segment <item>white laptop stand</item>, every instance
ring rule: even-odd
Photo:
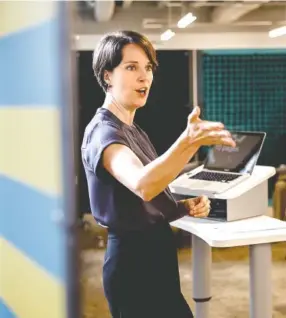
[[[241,246],[245,245],[249,246],[250,269],[250,318],[272,318],[271,264],[271,243],[282,241],[286,241],[286,222],[281,221],[264,215],[254,217],[230,222],[220,222],[212,220],[195,218],[187,216],[170,223],[171,225],[192,233],[192,252],[193,274],[193,297],[196,303],[195,310],[195,318],[209,318],[209,302],[212,296],[211,289],[211,266],[212,260],[211,251],[211,247],[228,247]],[[224,193],[219,195],[220,198],[236,199],[249,200],[248,205],[250,210],[257,200],[263,202],[262,211],[263,215],[267,210],[267,185],[267,180],[275,174],[275,169],[271,167],[256,166],[253,175],[244,184],[240,184]],[[261,185],[263,183],[261,195],[257,194],[251,198],[245,195],[249,191],[254,187]],[[229,288],[235,288],[235,286],[229,286]]]

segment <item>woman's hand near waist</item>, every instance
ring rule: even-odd
[[[190,216],[196,217],[199,218],[207,217],[209,215],[210,209],[210,201],[207,196],[201,196],[197,197],[184,200],[179,201],[182,202],[187,210],[188,210]]]

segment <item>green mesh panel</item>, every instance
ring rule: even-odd
[[[240,54],[237,52],[231,53],[230,51],[215,53],[203,52],[202,57],[202,83],[203,117],[208,120],[222,121],[229,130],[265,131],[267,136],[258,164],[277,166],[282,163],[286,163],[286,52],[282,53],[248,53],[244,52]]]
[[[204,116],[212,120],[221,120],[231,129],[263,130],[274,136],[279,136],[286,133],[286,55],[279,54],[275,55],[213,55],[203,54],[203,84]]]

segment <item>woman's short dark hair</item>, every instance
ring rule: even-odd
[[[154,72],[158,64],[156,57],[156,52],[150,41],[144,36],[136,32],[132,31],[120,31],[118,32],[110,33],[104,36],[100,41],[97,47],[94,52],[93,57],[93,70],[99,84],[106,92],[108,87],[108,86],[104,79],[104,71],[111,71],[119,65],[122,60],[122,51],[125,45],[130,44],[136,44],[142,48],[146,54],[152,65]]]

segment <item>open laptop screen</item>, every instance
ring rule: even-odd
[[[232,135],[236,143],[236,147],[235,148],[224,146],[215,146],[211,148],[208,154],[205,164],[206,169],[216,170],[229,172],[246,173],[251,173],[256,163],[260,153],[266,134],[263,132],[233,132]]]

